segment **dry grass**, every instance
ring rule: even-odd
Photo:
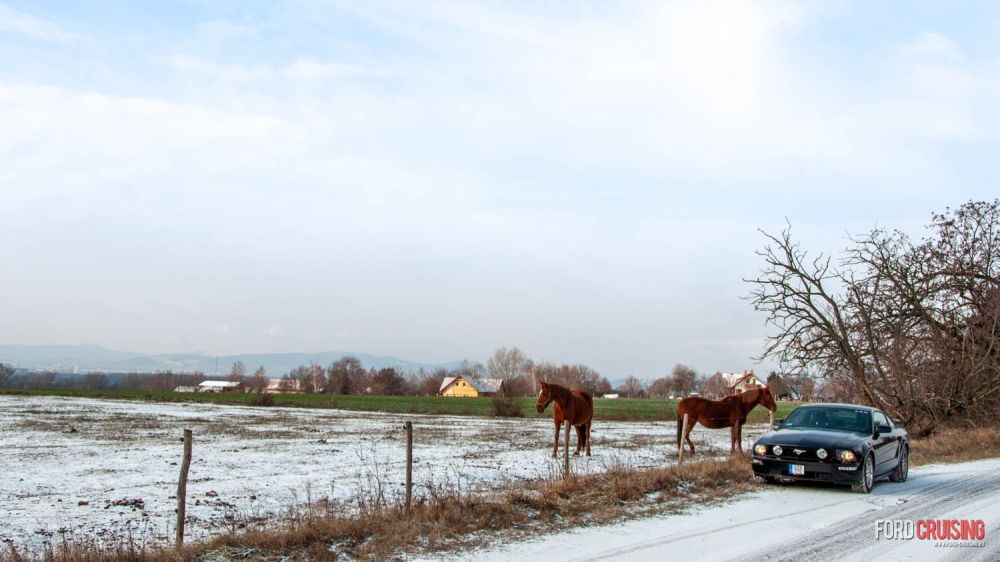
[[[911,439],[911,465],[915,466],[925,464],[937,463],[960,462],[979,459],[1000,457],[1000,428],[994,427],[981,427],[977,428],[949,429],[940,431],[929,437]]]
[[[416,500],[408,513],[397,498],[378,493],[360,492],[352,504],[325,501],[311,502],[288,516],[286,523],[234,533],[178,551],[122,545],[103,547],[92,544],[63,543],[27,556],[10,548],[0,554],[0,562],[31,560],[62,562],[128,560],[160,561],[215,560],[332,560],[344,555],[353,559],[389,559],[402,557],[404,553],[457,550],[583,524],[603,524],[638,515],[678,510],[692,504],[702,504],[746,491],[755,485],[746,457],[737,456],[726,460],[707,460],[660,468],[640,470],[616,464],[603,473],[547,480],[496,489],[488,493],[468,493],[454,488],[430,487],[426,495]]]

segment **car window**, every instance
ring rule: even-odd
[[[867,433],[871,431],[871,414],[865,410],[849,408],[809,407],[804,408],[800,407],[793,411],[782,424],[782,428],[810,428],[827,429]]]

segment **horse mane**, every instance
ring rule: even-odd
[[[755,403],[759,400],[762,388],[754,388],[744,392],[740,394],[741,401],[745,404]]]
[[[549,393],[553,398],[557,396],[563,397],[568,395],[571,393],[570,389],[562,385],[554,383],[546,383],[549,388]]]

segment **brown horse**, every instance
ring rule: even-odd
[[[558,455],[559,435],[561,426],[565,420],[575,427],[577,435],[577,443],[574,455],[579,455],[582,443],[585,447],[587,457],[591,455],[590,444],[590,431],[592,423],[593,407],[593,400],[590,394],[580,390],[571,390],[560,385],[540,382],[541,387],[536,404],[537,413],[542,413],[549,403],[553,403],[553,418],[555,425],[555,441],[553,451],[553,458]]]
[[[714,401],[699,397],[689,397],[680,401],[677,408],[677,446],[682,448],[682,429],[684,413],[688,414],[689,421],[687,430],[683,437],[687,442],[693,454],[694,446],[689,436],[696,422],[700,422],[705,427],[714,429],[726,427],[731,427],[731,453],[738,447],[742,453],[742,427],[746,422],[747,415],[758,403],[772,412],[776,410],[776,405],[769,389],[765,387],[748,390],[740,394],[726,397],[718,401]]]

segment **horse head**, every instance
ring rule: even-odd
[[[776,411],[777,407],[772,394],[769,387],[764,386],[760,391],[760,395],[758,399],[758,403],[759,403],[767,409],[773,412]]]
[[[548,405],[553,399],[552,395],[551,395],[548,383],[539,381],[539,383],[541,388],[538,394],[536,405],[536,409],[538,413],[542,413]]]

